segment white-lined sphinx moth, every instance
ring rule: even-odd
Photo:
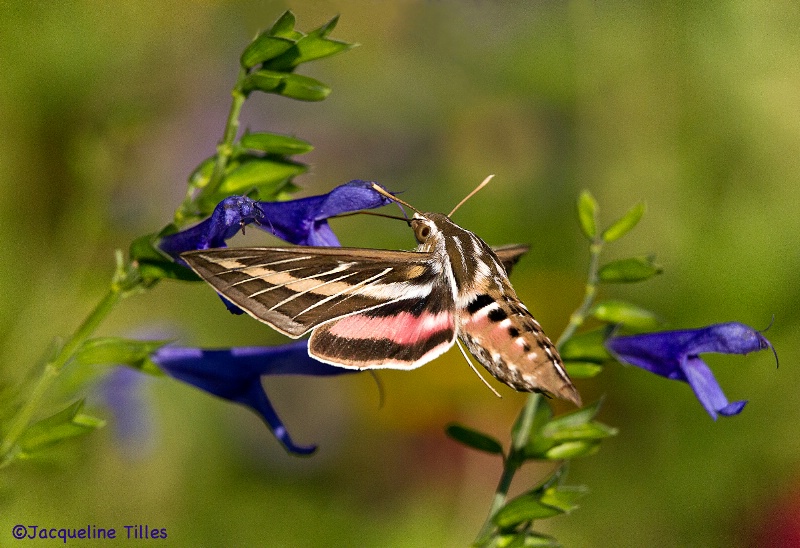
[[[483,366],[500,381],[517,390],[546,392],[581,405],[581,398],[569,378],[556,349],[524,305],[520,302],[508,279],[509,269],[529,247],[518,245],[493,249],[473,233],[458,226],[443,214],[417,212],[409,222],[419,244],[415,251],[322,247],[221,248],[187,252],[180,255],[194,271],[220,293],[255,318],[294,339],[312,330],[308,353],[316,359],[337,366],[359,369],[385,368],[412,369],[429,362],[450,348],[458,336]],[[391,195],[385,195],[414,209]]]

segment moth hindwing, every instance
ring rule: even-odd
[[[427,363],[450,348],[458,336],[482,365],[498,380],[519,391],[542,391],[581,404],[580,397],[565,371],[557,350],[516,294],[508,279],[509,269],[528,248],[524,246],[508,246],[492,250],[481,238],[453,223],[447,216],[435,213],[416,213],[410,222],[419,245],[415,251],[320,247],[222,248],[187,252],[181,255],[194,271],[226,298],[257,319],[294,339],[311,330],[309,355],[335,366],[362,369],[379,368],[412,369]]]

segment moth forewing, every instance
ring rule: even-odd
[[[426,286],[433,277],[425,267],[428,255],[413,252],[321,247],[280,247],[276,248],[222,248],[187,252],[181,256],[194,271],[222,295],[250,315],[289,337],[296,338],[327,321],[387,304],[402,296],[421,298],[430,293]]]

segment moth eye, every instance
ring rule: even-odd
[[[415,228],[415,237],[419,243],[424,243],[430,235],[432,229],[428,225],[419,223]]]

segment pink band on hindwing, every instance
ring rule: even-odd
[[[409,345],[430,337],[440,332],[453,329],[453,315],[446,311],[435,314],[423,313],[418,316],[407,312],[403,312],[388,316],[371,316],[367,314],[357,314],[339,319],[330,328],[330,334],[351,339],[384,339],[399,344]]]

